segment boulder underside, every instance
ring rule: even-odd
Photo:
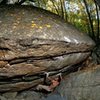
[[[78,44],[76,45],[72,43],[60,42],[59,41],[36,39],[33,38],[29,39],[30,38],[23,40],[25,39],[20,39],[14,40],[2,38],[0,40],[0,80],[0,91],[15,90],[20,90],[28,88],[34,86],[40,82],[43,81],[43,72],[50,72],[54,74],[56,74],[63,71],[63,72],[67,70],[67,67],[78,63],[87,57],[90,53],[89,52],[90,50],[87,45],[81,44],[82,45]],[[75,58],[73,57],[77,57],[74,61],[70,61]],[[83,56],[82,59],[79,57]],[[36,44],[35,41],[38,41]],[[78,57],[76,56],[79,55]],[[83,48],[84,46],[84,50]],[[71,55],[71,59],[70,57]]]

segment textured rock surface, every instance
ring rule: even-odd
[[[100,100],[100,65],[99,65],[96,67],[92,68],[88,70],[77,72],[74,73],[69,75],[69,76],[66,77],[57,90],[58,92],[59,93],[64,96],[65,99],[68,100]]]
[[[42,100],[68,100],[64,98],[64,97],[57,93],[55,93],[48,95],[48,96],[43,98]]]
[[[43,72],[46,71],[53,71],[53,74],[56,74],[60,72],[67,71],[67,68],[82,61],[88,57],[91,51],[94,46],[94,42],[86,35],[80,32],[72,26],[68,24],[65,23],[61,18],[56,15],[44,10],[38,8],[27,6],[20,6],[8,5],[4,6],[0,5],[0,92],[7,91],[19,91],[21,90],[30,88],[34,86],[43,81]]]
[[[7,92],[0,95],[0,100],[40,100],[45,97],[43,95],[42,93],[37,93],[33,91],[25,91],[20,93],[14,92]]]
[[[12,5],[8,6],[7,5],[5,6],[0,6],[0,36],[16,38],[21,38],[32,37],[46,39],[56,40],[69,42],[78,43],[84,43],[88,44],[93,45],[93,41],[87,36],[85,35],[81,32],[71,25],[70,24],[66,24],[64,20],[63,20],[58,16],[50,12],[43,10],[39,8],[28,6],[16,6]],[[36,41],[35,42],[36,44]]]
[[[45,93],[45,95],[41,93],[28,90],[27,91],[23,91],[18,93],[19,92],[11,92],[1,93],[0,96],[0,100],[100,100],[100,94],[99,96],[100,90],[100,65],[97,66],[97,67],[86,69],[79,72],[76,72],[65,77],[58,88],[52,93],[47,95]]]

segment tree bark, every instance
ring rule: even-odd
[[[93,22],[90,12],[88,8],[88,5],[86,0],[83,0],[85,5],[88,16],[91,29],[92,33],[91,35],[90,33],[91,38],[93,38],[94,40],[95,36],[94,31]]]
[[[100,9],[100,0],[95,0],[97,4],[99,7]]]

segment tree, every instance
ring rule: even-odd
[[[99,7],[100,9],[100,0],[95,0]]]

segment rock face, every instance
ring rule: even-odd
[[[25,89],[31,88],[39,83],[43,80],[42,76],[44,71],[51,72],[52,72],[53,75],[60,72],[67,71],[67,68],[82,61],[88,57],[91,51],[95,44],[89,37],[84,34],[80,32],[72,26],[68,24],[65,23],[61,18],[56,15],[44,10],[38,8],[27,6],[20,6],[8,5],[4,6],[0,5],[0,92],[9,91],[19,91]]]
[[[14,92],[8,92],[1,94],[0,95],[0,100],[42,100],[42,98],[44,98],[43,94],[41,93],[37,93],[33,91],[24,91],[20,93]]]
[[[87,71],[82,71],[71,74],[67,77],[66,77],[57,90],[60,95],[62,95],[65,99],[66,100],[100,100],[100,65],[98,65],[98,66],[92,69],[86,70]]]

